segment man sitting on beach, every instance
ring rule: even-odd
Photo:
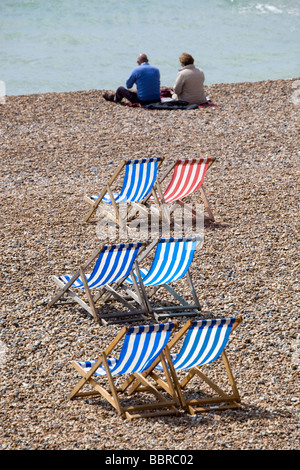
[[[146,54],[140,54],[137,59],[138,66],[133,69],[130,76],[126,82],[126,88],[121,86],[117,89],[115,94],[111,94],[107,92],[102,95],[108,101],[119,102],[124,98],[125,98],[132,103],[140,103],[141,105],[145,105],[156,102],[160,102],[160,74],[159,69],[149,64],[148,59]],[[134,86],[135,83],[137,87],[137,92],[128,90]]]

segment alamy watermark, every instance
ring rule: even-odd
[[[99,239],[105,241],[110,240],[114,243],[121,243],[128,240],[135,241],[146,241],[157,238],[201,237],[203,244],[204,234],[204,204],[198,204],[182,207],[178,205],[172,208],[169,204],[162,205],[159,209],[155,207],[150,207],[148,213],[144,210],[133,209],[131,205],[126,203],[122,204],[118,204],[119,219],[112,205],[105,211],[99,206],[97,213],[99,220],[96,227],[96,234]]]
[[[6,86],[4,81],[0,80],[0,104],[5,104],[6,100]]]

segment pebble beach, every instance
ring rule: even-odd
[[[1,256],[0,383],[0,450],[7,450],[276,450],[299,450],[299,374],[300,352],[299,315],[299,97],[300,79],[209,85],[204,90],[216,106],[194,110],[147,110],[107,102],[102,98],[103,90],[9,96],[0,105]],[[113,339],[123,324],[102,325],[77,305],[47,307],[49,300],[57,292],[51,276],[73,272],[88,257],[99,241],[96,223],[82,223],[88,208],[83,196],[98,193],[123,159],[164,156],[164,167],[177,158],[213,157],[217,159],[205,176],[205,186],[216,222],[205,224],[203,245],[196,253],[191,272],[204,318],[243,317],[242,323],[232,334],[227,353],[241,397],[241,409],[190,415],[182,411],[176,416],[164,416],[127,421],[118,416],[115,409],[99,398],[67,400],[67,395],[80,378],[71,363],[76,360],[94,359]],[[201,202],[199,193],[193,202]]]

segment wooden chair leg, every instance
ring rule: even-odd
[[[241,400],[236,384],[227,356],[225,351],[223,351],[221,355],[222,359],[226,369],[227,373],[233,392],[234,396],[235,396],[237,401],[240,402]]]
[[[87,282],[85,274],[81,266],[80,265],[80,269],[81,277],[82,281],[85,288],[86,294],[88,298],[89,304],[92,312],[93,318],[94,316],[95,321],[98,321],[96,307],[91,293]]]
[[[215,220],[211,209],[207,198],[205,190],[203,186],[203,184],[200,188],[201,195],[205,206],[209,215],[210,219],[214,222],[214,220]]]

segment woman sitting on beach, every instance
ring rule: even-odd
[[[200,105],[205,103],[208,101],[206,96],[204,92],[204,87],[203,87],[205,78],[202,70],[195,67],[194,62],[194,58],[190,54],[186,53],[182,53],[179,59],[182,67],[179,71],[174,87],[174,93],[171,97],[175,100],[180,100],[188,102],[190,104],[196,104]]]

